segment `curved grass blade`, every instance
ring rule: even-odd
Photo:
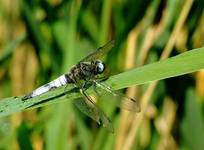
[[[171,58],[154,63],[138,68],[113,76],[110,77],[106,82],[106,84],[112,88],[114,90],[122,89],[128,87],[132,86],[151,82],[151,81],[164,79],[181,75],[194,72],[204,68],[204,60],[203,62],[204,54],[204,48],[199,48],[181,54]],[[46,99],[60,94],[64,93],[64,88],[60,88],[48,92],[40,96],[33,98],[32,98],[27,101],[26,102],[22,101],[21,97],[11,97],[0,100],[0,116],[3,116],[15,113],[16,112],[22,111],[26,109],[33,104],[41,102]],[[34,108],[54,103],[59,102],[63,100],[67,100],[67,96],[63,95],[61,96],[41,104],[29,108]],[[78,92],[69,92],[68,96],[70,100],[78,98],[83,96]],[[73,88],[71,85],[69,89]]]

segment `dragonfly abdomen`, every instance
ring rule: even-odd
[[[51,88],[61,87],[62,86],[67,84],[67,82],[68,84],[67,79],[65,75],[61,75],[61,76],[54,80],[49,83],[48,83],[50,87],[51,85]]]
[[[38,88],[31,93],[25,96],[24,99],[28,99],[33,97],[38,96],[46,92],[50,91],[50,90],[55,88],[60,87],[67,84],[68,82],[67,77],[66,79],[66,75],[61,75],[61,76],[54,80]]]

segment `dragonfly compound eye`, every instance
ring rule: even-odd
[[[98,61],[97,66],[96,70],[97,68],[97,73],[99,73],[100,74],[101,72],[102,74],[105,69],[105,64],[101,62],[99,62]]]

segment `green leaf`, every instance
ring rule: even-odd
[[[32,146],[31,141],[29,135],[29,130],[25,123],[21,123],[23,124],[19,127],[18,126],[17,132],[17,136],[18,142],[20,149],[32,150],[33,149]]]
[[[185,108],[185,115],[183,120],[181,124],[181,128],[182,138],[185,145],[190,149],[198,150],[202,150],[203,148],[203,144],[204,134],[201,133],[204,133],[204,126],[202,116],[202,111],[201,111],[196,103],[197,98],[194,93],[194,90],[190,89],[188,91],[187,89]]]
[[[111,85],[114,89],[120,89],[125,88],[131,86],[143,84],[148,83],[155,80],[160,80],[185,74],[197,71],[204,68],[204,60],[203,62],[204,54],[204,48],[200,48],[189,51],[188,51],[174,57],[169,58],[165,60],[163,60],[138,68],[113,76],[109,79],[107,83]]]

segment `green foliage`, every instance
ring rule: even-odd
[[[195,95],[193,90],[192,89],[188,89],[186,92],[186,100],[184,113],[184,117],[181,124],[181,128],[183,140],[182,142],[184,142],[186,147],[188,147],[191,149],[202,150],[203,148],[203,141],[204,135],[199,133],[203,133],[204,131],[204,126],[202,114],[201,110],[196,103],[197,100],[198,102],[198,98]]]

